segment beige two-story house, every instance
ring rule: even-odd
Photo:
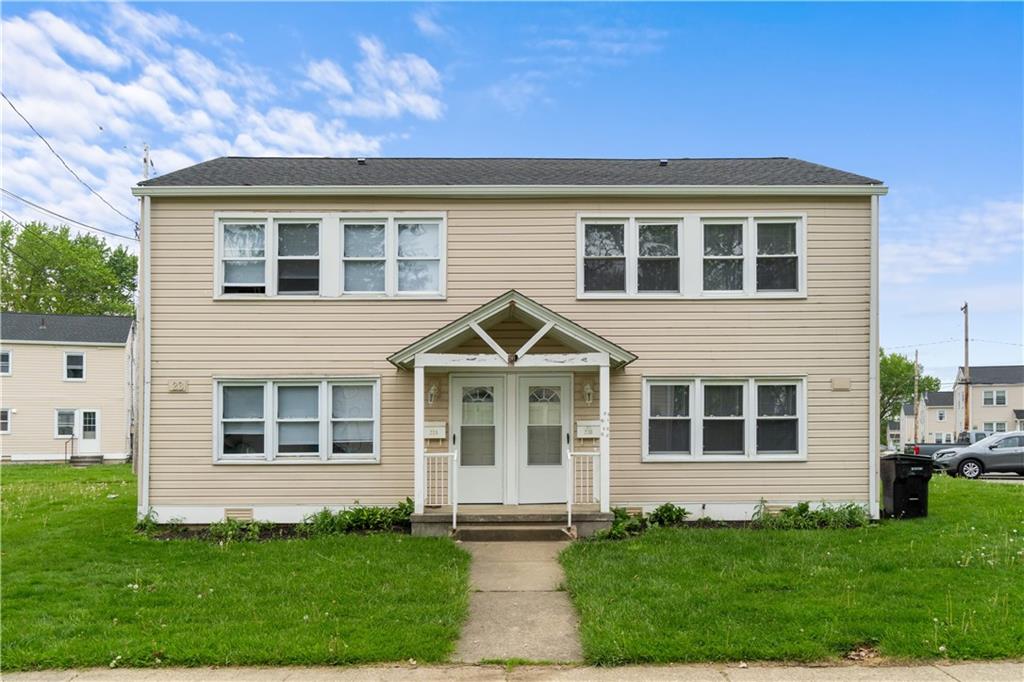
[[[904,443],[954,443],[958,435],[963,429],[958,427],[954,406],[954,391],[949,391],[924,392],[920,397],[916,409],[913,401],[906,402],[903,407],[899,431]]]
[[[2,312],[0,316],[0,454],[5,462],[78,462],[125,461],[131,452],[133,378],[132,359],[134,319],[130,317],[111,316],[60,315]]]
[[[961,366],[957,374],[954,390],[957,423],[962,431],[965,419],[965,401],[969,394],[969,416],[971,429],[994,433],[1018,430],[1024,430],[1024,365],[1003,365],[999,366],[971,366],[968,375]]]
[[[650,509],[666,501],[686,506],[697,516],[748,519],[761,500],[775,506],[804,501],[858,502],[877,514],[877,202],[887,189],[877,180],[790,158],[608,160],[594,159],[217,158],[143,183],[132,190],[142,199],[142,421],[139,514],[200,524],[232,517],[295,523],[316,510],[414,499],[418,532],[443,531],[471,511],[542,510],[604,518],[611,507]]]

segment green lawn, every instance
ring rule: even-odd
[[[880,655],[897,659],[1024,657],[1024,486],[949,479],[943,475],[932,480],[929,518],[887,522],[866,529],[829,531],[758,531],[746,529],[697,529],[657,530],[632,540],[575,543],[562,556],[569,590],[582,618],[581,632],[586,658],[595,663],[743,660],[816,661],[839,658],[859,645],[874,647]]]
[[[4,670],[117,664],[125,666],[354,663],[404,660],[445,661],[457,637],[467,609],[468,555],[448,541],[396,535],[345,536],[220,545],[194,540],[156,541],[134,534],[135,480],[127,466],[105,466],[81,470],[58,466],[5,466],[2,470],[2,666]]]

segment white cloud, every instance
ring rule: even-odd
[[[447,37],[449,33],[448,29],[436,21],[436,9],[431,8],[429,9],[422,9],[413,13],[412,18],[413,22],[421,34],[429,38],[438,39]]]
[[[425,119],[439,119],[443,112],[443,105],[436,95],[441,89],[440,75],[428,61],[418,55],[405,53],[390,57],[380,39],[363,36],[358,42],[364,58],[354,67],[359,81],[352,98],[335,99],[332,103],[338,112],[347,115],[374,118],[394,118],[406,113]]]
[[[928,210],[890,215],[882,214],[880,254],[880,275],[883,282],[897,285],[914,283],[935,275],[955,275],[969,272],[1014,250],[1019,250],[1024,239],[1024,204],[1016,201],[986,201],[976,206],[960,208],[933,208]]]
[[[312,61],[307,64],[306,71],[309,86],[314,89],[346,95],[352,94],[353,88],[342,68],[331,60],[323,59],[316,61]]]
[[[513,113],[520,113],[526,110],[535,101],[539,99],[546,100],[543,83],[544,73],[536,71],[514,74],[490,86],[487,91],[488,95],[501,107]]]
[[[415,54],[390,55],[377,38],[360,38],[361,61],[350,68],[355,77],[349,81],[345,67],[329,59],[281,66],[281,74],[293,73],[296,67],[330,93],[330,103],[316,97],[307,105],[289,83],[287,101],[280,98],[273,73],[238,58],[239,37],[205,34],[173,14],[149,11],[122,4],[111,4],[98,20],[73,19],[42,11],[2,18],[4,91],[82,177],[124,213],[136,216],[139,207],[128,189],[141,178],[141,145],[150,143],[157,173],[166,173],[208,158],[224,155],[380,155],[384,141],[401,138],[402,131],[363,133],[350,127],[344,115],[392,118],[407,115],[436,120],[442,113],[440,76],[430,63]],[[1,104],[3,187],[72,218],[129,235],[133,228],[79,184],[6,104]],[[20,202],[3,199],[4,209],[20,219],[50,219]]]

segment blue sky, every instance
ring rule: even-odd
[[[1024,240],[1023,7],[1019,4],[465,4],[4,4],[4,91],[100,193],[128,212],[134,207],[126,188],[138,180],[140,146],[148,141],[159,173],[219,154],[617,156],[794,156],[883,179],[892,191],[882,202],[882,343],[910,354],[918,343],[926,369],[949,381],[961,356],[959,307],[964,298],[972,304],[973,364],[1024,363]],[[78,185],[4,105],[4,188],[95,225],[127,233],[131,227]],[[20,219],[39,217],[31,208],[5,198],[4,209]]]

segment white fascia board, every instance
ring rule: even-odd
[[[354,196],[503,197],[629,196],[636,197],[755,195],[885,195],[889,189],[883,185],[456,185],[387,185],[343,186],[325,185],[319,186],[301,185],[267,186],[137,186],[130,189],[135,196],[167,197],[238,196],[246,195],[267,196]]]

